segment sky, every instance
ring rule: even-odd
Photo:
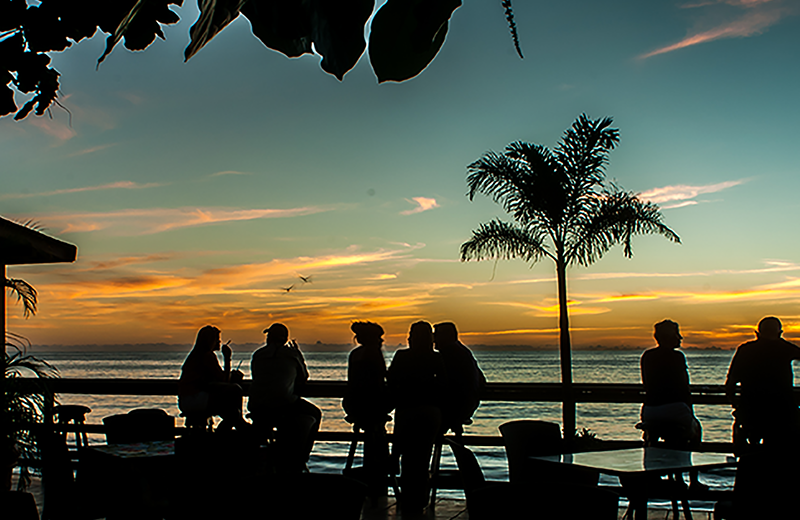
[[[299,343],[352,343],[351,321],[376,320],[386,329],[386,345],[402,344],[412,321],[455,321],[467,345],[557,345],[557,307],[554,265],[548,259],[532,266],[519,260],[460,263],[459,247],[482,221],[508,217],[491,199],[465,196],[468,164],[517,140],[553,147],[579,114],[613,118],[622,138],[606,170],[611,181],[661,206],[665,222],[682,238],[679,245],[658,236],[637,237],[632,260],[615,247],[595,264],[567,272],[573,345],[644,348],[653,345],[652,324],[668,317],[680,323],[685,346],[729,348],[750,339],[761,316],[780,316],[788,339],[800,339],[800,215],[798,161],[800,3],[793,0],[514,1],[514,8],[524,59],[517,57],[499,1],[468,0],[454,13],[444,48],[422,74],[408,82],[378,84],[365,55],[341,82],[319,69],[319,55],[290,59],[264,47],[252,34],[247,19],[237,19],[186,64],[182,58],[197,11],[193,1],[176,10],[183,19],[145,52],[131,53],[119,45],[96,71],[96,61],[105,48],[103,33],[52,57],[61,78],[61,104],[45,116],[0,120],[0,215],[20,221],[34,220],[49,234],[79,246],[75,264],[8,267],[8,276],[27,280],[39,290],[39,313],[28,320],[9,297],[7,327],[38,345],[163,343],[190,344],[201,325],[214,324],[235,344],[262,341],[261,331],[274,321],[284,322]]]

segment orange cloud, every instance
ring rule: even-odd
[[[676,201],[686,201],[693,199],[702,194],[714,193],[748,182],[744,179],[731,181],[702,186],[678,185],[655,188],[639,194],[640,199],[659,204]],[[697,204],[697,201],[691,201],[667,207],[665,209],[673,208],[693,204]]]
[[[126,236],[154,234],[171,230],[227,222],[271,218],[284,218],[310,215],[331,210],[332,208],[308,206],[288,209],[233,209],[211,208],[164,208],[132,209],[107,212],[59,214],[51,214],[46,217],[47,221],[60,228],[62,233],[69,233],[104,230],[117,236]]]
[[[782,19],[795,13],[795,6],[781,0],[728,0],[721,2],[706,2],[698,4],[688,4],[683,7],[691,8],[707,7],[722,4],[741,7],[748,10],[736,20],[722,22],[716,27],[691,34],[679,42],[665,46],[639,56],[641,60],[696,45],[722,39],[748,37],[761,34],[770,27],[776,24]]]
[[[95,191],[115,189],[142,189],[161,186],[164,184],[156,183],[151,183],[141,184],[129,181],[120,181],[112,183],[94,186],[56,190],[44,192],[20,194],[8,194],[0,196],[0,199],[14,199],[50,196]]]
[[[418,213],[426,211],[435,208],[439,207],[439,206],[435,198],[415,197],[411,200],[405,199],[409,202],[418,206],[410,210],[403,211],[399,214],[404,215],[409,215]]]

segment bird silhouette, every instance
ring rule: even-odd
[[[294,289],[295,285],[293,284],[288,287],[282,287],[281,289],[286,292],[288,293]]]
[[[298,279],[299,277],[303,282],[304,283],[311,283],[313,275],[306,276],[298,275]]]

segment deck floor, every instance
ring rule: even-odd
[[[395,498],[390,496],[373,503],[366,502],[363,510],[361,520],[470,520],[464,499],[439,498],[433,508],[429,507],[422,515],[403,515],[402,510],[398,507]],[[34,476],[31,486],[28,491],[34,495],[40,514],[43,502],[43,495],[41,481]],[[648,512],[648,520],[663,520],[672,519],[671,511],[651,508]],[[703,511],[693,511],[694,518],[698,520],[711,519],[711,514]],[[622,520],[626,508],[620,508],[617,520]],[[11,488],[16,490],[16,475]]]

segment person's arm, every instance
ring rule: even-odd
[[[230,340],[223,345],[222,344],[221,350],[223,357],[224,361],[223,370],[223,382],[229,382],[231,377],[231,366],[232,350],[230,346]]]
[[[730,403],[735,407],[738,403],[736,392],[737,383],[739,383],[739,377],[737,365],[737,357],[739,353],[738,348],[731,362],[725,383],[725,393]]]

